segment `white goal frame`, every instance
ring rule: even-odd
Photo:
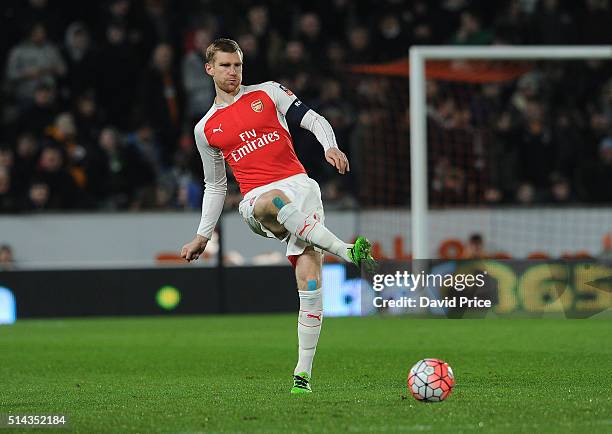
[[[430,259],[428,216],[427,140],[427,106],[425,91],[426,80],[425,73],[425,64],[427,60],[488,59],[542,60],[612,59],[612,46],[476,46],[468,47],[446,46],[412,46],[410,50],[410,109],[411,177],[411,223],[413,259]]]

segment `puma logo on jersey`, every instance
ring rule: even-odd
[[[213,128],[212,132],[214,133],[212,134],[219,132],[223,132],[222,127],[221,129],[222,123],[221,125],[220,123],[218,128]]]

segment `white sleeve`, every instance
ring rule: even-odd
[[[300,126],[305,129],[311,131],[322,145],[325,151],[331,148],[338,148],[335,135],[332,127],[325,117],[322,116],[311,109],[306,112],[300,123]]]
[[[197,233],[210,240],[215,227],[223,209],[224,202],[227,189],[227,180],[224,160],[220,151],[210,146],[203,132],[203,128],[196,126],[194,133],[197,147],[201,157],[203,166],[205,187],[202,204],[202,214]]]
[[[273,101],[276,106],[277,110],[284,116],[288,113],[287,112],[291,105],[297,98],[291,91],[279,83],[271,81],[264,84],[269,95]]]

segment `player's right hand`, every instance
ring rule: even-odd
[[[206,238],[198,234],[192,241],[184,245],[181,250],[181,257],[185,259],[189,262],[193,260],[197,260],[204,251],[209,240]]]

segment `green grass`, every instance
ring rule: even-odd
[[[361,318],[325,319],[314,368],[313,395],[303,396],[288,395],[296,356],[295,315],[240,316],[127,319],[31,320],[0,328],[0,413],[67,413],[73,432],[151,433],[156,432],[333,433],[416,432],[513,433],[612,432],[612,323],[607,320],[425,320],[394,318]],[[443,403],[423,404],[409,397],[404,399],[406,373],[414,362],[425,357],[440,357],[453,367],[457,383],[453,395]]]

